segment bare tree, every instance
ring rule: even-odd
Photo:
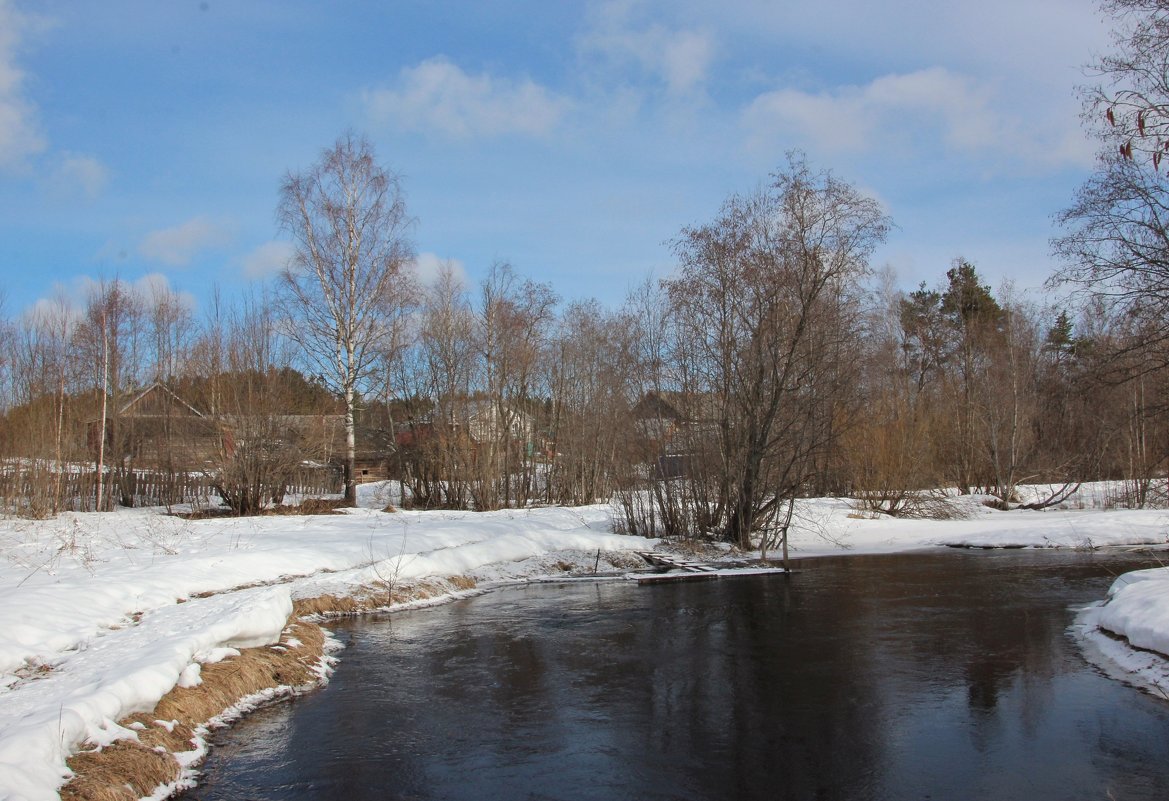
[[[477,421],[467,421],[478,441],[477,464],[479,470],[476,503],[480,509],[525,504],[532,495],[533,467],[532,452],[536,445],[533,402],[535,385],[540,378],[539,363],[558,299],[550,285],[519,278],[508,263],[493,264],[481,287],[481,304],[477,323],[483,370],[483,390],[489,405],[477,410]]]
[[[1114,18],[1114,50],[1090,66],[1100,82],[1083,90],[1085,126],[1101,141],[1101,155],[1096,171],[1079,190],[1072,205],[1057,217],[1064,233],[1053,241],[1053,249],[1064,263],[1049,283],[1074,287],[1091,298],[1106,300],[1116,312],[1134,318],[1143,338],[1125,343],[1118,356],[1133,348],[1142,352],[1145,370],[1169,366],[1169,209],[1169,179],[1159,167],[1169,155],[1169,8],[1163,0],[1103,0],[1102,10]]]
[[[76,426],[77,404],[74,397],[79,389],[79,368],[75,338],[75,317],[63,297],[28,311],[13,330],[4,325],[4,366],[9,380],[3,430],[4,455],[24,457],[19,461],[6,464],[4,469],[6,499],[13,510],[34,516],[54,514],[64,508],[68,501],[63,480],[67,473],[66,462],[78,456],[71,432]]]
[[[396,382],[402,405],[402,419],[394,421],[398,435],[397,458],[399,474],[408,486],[410,496],[403,495],[403,502],[427,508],[438,507],[464,508],[469,502],[469,474],[473,455],[461,421],[466,418],[466,409],[476,368],[475,317],[462,282],[448,264],[440,269],[438,279],[423,292],[416,320],[416,333],[408,358],[403,361]]]
[[[1169,410],[1158,392],[1146,393],[1146,388],[1164,383],[1169,364],[1169,180],[1162,168],[1169,153],[1169,6],[1162,0],[1103,0],[1101,7],[1114,21],[1113,50],[1090,66],[1099,82],[1083,90],[1085,124],[1101,143],[1097,169],[1058,218],[1064,233],[1052,241],[1054,251],[1063,263],[1048,283],[1074,289],[1084,302],[1082,308],[1099,312],[1114,324],[1113,335],[1095,338],[1090,359],[1096,380],[1124,388],[1134,424],[1122,438],[1134,443],[1125,472],[1146,472],[1149,466],[1164,463],[1168,452],[1162,442],[1145,437],[1146,426]]]
[[[1037,478],[1036,463],[1036,429],[1040,413],[1038,377],[1040,342],[1035,313],[1015,295],[1013,288],[1008,282],[1000,291],[1001,323],[992,356],[985,364],[979,379],[985,401],[979,405],[976,413],[980,431],[979,437],[989,469],[988,489],[1005,507],[1018,501],[1016,490],[1020,483]]]
[[[864,338],[866,353],[861,362],[861,380],[866,404],[849,427],[841,449],[849,471],[851,492],[866,510],[897,516],[920,516],[935,504],[928,491],[939,485],[934,454],[934,436],[939,426],[938,380],[944,348],[934,335],[940,329],[931,318],[937,315],[940,294],[922,287],[908,294],[895,290],[892,272],[884,271],[876,305],[869,311]]]
[[[377,163],[371,143],[349,132],[321,154],[320,160],[305,173],[288,173],[281,188],[278,216],[282,228],[292,236],[296,247],[291,264],[281,273],[281,284],[291,302],[287,306],[292,319],[288,331],[345,403],[346,454],[345,500],[355,504],[356,410],[361,388],[392,332],[388,310],[402,302],[406,280],[402,270],[413,254],[408,234],[410,224],[397,175]]]
[[[222,362],[202,365],[208,379],[201,382],[204,392],[215,396],[214,411],[206,415],[214,448],[207,473],[212,487],[224,503],[237,515],[255,514],[270,503],[281,503],[290,484],[307,460],[319,461],[329,445],[327,408],[305,408],[305,399],[294,397],[299,374],[291,369],[292,357],[287,341],[278,335],[272,306],[262,298],[247,298],[218,322],[223,326],[208,338],[222,340]],[[217,352],[213,346],[201,350],[210,356]]]
[[[181,296],[164,285],[155,285],[150,288],[146,302],[152,363],[149,369],[154,380],[162,382],[171,382],[183,372],[194,329],[194,318],[191,310]]]
[[[688,394],[712,408],[711,429],[699,433],[702,463],[717,466],[714,476],[694,476],[707,489],[695,494],[699,526],[743,547],[751,547],[753,532],[773,524],[784,549],[792,504],[817,470],[818,461],[833,442],[837,406],[849,386],[848,345],[858,337],[859,305],[853,294],[859,279],[867,273],[870,253],[886,234],[889,222],[877,203],[828,173],[814,173],[800,157],[791,157],[787,170],[775,175],[773,184],[748,196],[731,196],[713,223],[684,230],[674,247],[682,263],[679,274],[665,283],[681,329],[677,371]]]
[[[1104,0],[1100,8],[1114,19],[1113,50],[1088,68],[1100,78],[1100,83],[1082,90],[1085,119],[1104,142],[1108,151],[1130,161],[1147,162],[1155,172],[1169,151],[1169,8],[1163,0]]]
[[[95,463],[98,483],[97,509],[107,509],[110,496],[115,490],[122,505],[132,506],[133,431],[123,424],[121,410],[131,391],[140,386],[144,327],[144,310],[140,299],[123,281],[116,279],[97,283],[88,300],[82,321],[77,330],[77,341],[84,355],[87,367],[92,371],[92,385],[98,394],[99,414],[95,434]]]
[[[552,342],[549,362],[550,384],[550,418],[548,422],[551,456],[546,477],[546,499],[549,503],[588,504],[612,496],[622,461],[632,455],[629,446],[633,437],[629,387],[632,382],[633,323],[626,314],[607,312],[595,301],[573,303],[565,309]]]

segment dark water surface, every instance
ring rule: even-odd
[[[1100,675],[1084,661],[1067,631],[1074,607],[1103,597],[1115,573],[1149,565],[1130,555],[1015,552],[950,552],[809,560],[798,575],[639,587],[627,582],[509,589],[430,610],[345,622],[334,629],[348,646],[331,684],[322,692],[259,712],[219,737],[202,784],[188,799],[975,799],[1169,799],[1169,704]]]

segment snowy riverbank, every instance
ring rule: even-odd
[[[484,513],[379,511],[382,502],[367,488],[362,508],[336,515],[187,521],[147,509],[105,514],[66,514],[50,521],[0,520],[0,798],[50,799],[67,776],[66,757],[87,743],[102,744],[133,734],[116,723],[132,713],[149,711],[174,686],[198,681],[199,667],[237,649],[278,642],[297,599],[349,596],[371,586],[388,587],[456,575],[483,584],[558,572],[599,552],[601,570],[630,563],[618,554],[653,547],[654,541],[612,534],[608,506]],[[863,519],[843,500],[814,500],[802,504],[792,541],[793,557],[851,553],[884,553],[943,545],[978,547],[1089,547],[1166,543],[1169,519],[1165,512],[1077,510],[1038,512],[996,512],[971,502],[967,518],[946,521]],[[1136,573],[1084,626],[1105,628],[1141,647],[1169,653],[1169,570]],[[1106,647],[1140,653],[1111,641]]]

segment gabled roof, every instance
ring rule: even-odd
[[[156,381],[122,406],[119,414],[125,415],[136,405],[145,399],[150,393],[158,392],[163,394],[197,417],[202,419],[205,415],[185,401],[161,382]]]
[[[634,407],[631,415],[636,419],[667,420],[677,424],[686,423],[695,423],[717,419],[718,415],[717,397],[713,393],[702,392],[652,391],[645,394]]]

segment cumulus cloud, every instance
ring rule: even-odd
[[[164,298],[191,311],[196,309],[197,301],[191,293],[174,289],[166,276],[160,273],[149,273],[131,281],[119,278],[109,279],[100,279],[85,275],[75,277],[68,281],[54,281],[49,296],[39,299],[24,309],[24,319],[59,325],[63,322],[70,326],[83,320],[86,306],[102,289],[116,283],[129,295],[148,308]]]
[[[633,21],[633,5],[627,2],[609,2],[599,7],[589,30],[579,39],[578,46],[586,55],[599,56],[623,71],[632,63],[662,82],[669,95],[683,95],[700,89],[706,80],[715,56],[716,47],[713,35],[704,31],[668,28],[660,24],[640,26]]]
[[[46,143],[40,130],[35,107],[23,95],[24,74],[17,64],[16,54],[21,34],[30,23],[30,19],[17,12],[9,0],[0,0],[0,169],[13,169],[25,166],[27,158],[45,151]]]
[[[437,57],[401,70],[394,87],[366,90],[362,98],[369,116],[380,124],[389,124],[405,130],[436,132],[459,138],[513,134],[543,136],[554,130],[571,106],[569,100],[528,79],[516,81],[495,77],[485,73],[470,75],[445,58]]]
[[[449,270],[455,279],[465,287],[468,283],[468,279],[463,262],[456,259],[443,259],[430,251],[418,254],[412,265],[414,271],[419,283],[425,286],[433,286],[438,280],[443,270]]]
[[[242,262],[244,276],[250,280],[260,280],[268,278],[278,273],[288,264],[294,253],[294,248],[291,243],[283,241],[271,241],[259,246],[243,257]]]
[[[835,153],[867,153],[941,144],[948,152],[975,154],[1004,154],[1046,164],[1091,165],[1092,149],[1078,130],[1052,130],[1011,114],[992,85],[938,66],[910,73],[884,75],[862,86],[844,86],[816,93],[787,87],[759,94],[742,112],[741,123],[749,140],[757,146],[797,143]]]
[[[78,195],[91,200],[96,198],[104,188],[108,180],[109,171],[98,159],[86,155],[68,152],[63,152],[48,182],[55,193],[66,196],[74,196]]]
[[[189,265],[196,255],[205,250],[222,247],[230,243],[232,239],[231,231],[224,225],[213,221],[204,216],[199,216],[174,227],[158,230],[147,234],[139,244],[138,251],[146,259],[174,267],[183,267]]]
[[[83,307],[75,302],[72,298],[59,292],[50,298],[40,298],[22,311],[22,321],[33,326],[42,326],[50,330],[57,331],[63,330],[70,331],[83,319]]]

